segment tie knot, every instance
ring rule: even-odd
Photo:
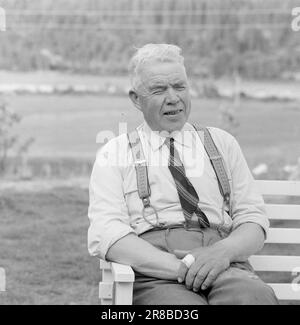
[[[169,148],[174,146],[174,138],[172,137],[167,137],[165,141],[165,143],[168,147]]]

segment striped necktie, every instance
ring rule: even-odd
[[[192,218],[194,212],[198,218],[198,221],[201,227],[204,228],[211,226],[205,214],[201,210],[198,206],[199,200],[198,194],[188,178],[187,178],[183,164],[180,159],[179,155],[174,145],[174,138],[167,138],[165,142],[170,151],[169,162],[169,169],[174,179],[185,218],[187,225]]]

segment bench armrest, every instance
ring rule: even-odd
[[[134,278],[135,280],[134,272],[130,266],[113,262],[107,262],[103,260],[100,260],[100,268],[102,271],[102,280],[99,284],[99,297],[101,301],[101,304],[112,305],[110,304],[119,305],[132,305],[132,297]]]

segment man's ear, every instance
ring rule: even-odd
[[[131,89],[129,92],[129,96],[135,107],[141,111],[141,109],[139,97],[135,90]]]

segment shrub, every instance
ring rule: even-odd
[[[18,135],[14,133],[14,127],[21,121],[21,117],[9,108],[9,107],[5,101],[0,99],[0,175],[4,175],[8,168],[8,159],[10,155],[12,155],[22,161],[24,156],[28,152],[30,145],[34,142],[33,138],[28,138],[21,142],[19,139]],[[16,165],[16,158],[13,163]]]

